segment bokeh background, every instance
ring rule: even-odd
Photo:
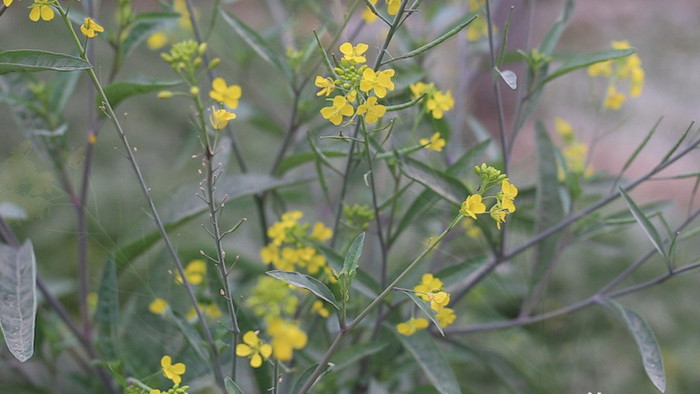
[[[589,143],[604,136],[591,152],[591,163],[596,170],[616,174],[656,121],[663,116],[659,131],[625,175],[630,178],[645,172],[657,163],[698,115],[700,76],[700,2],[688,0],[589,0],[579,1],[557,52],[563,54],[605,50],[612,40],[628,40],[639,52],[647,78],[642,96],[627,101],[622,110],[599,117],[592,101],[592,85],[584,70],[553,82],[544,96],[537,114],[552,130],[555,115],[569,120],[578,138]],[[454,365],[466,388],[474,381],[475,392],[521,392],[523,381],[546,392],[655,393],[645,375],[633,338],[599,306],[527,327],[470,335],[467,340],[498,361],[460,360]],[[24,199],[31,220],[13,223],[20,237],[33,239],[41,272],[64,302],[74,308],[75,276],[74,216],[72,208],[56,183],[48,181],[49,165],[27,149],[25,131],[17,126],[7,105],[0,105],[0,169],[7,184],[0,184],[0,196],[28,192],[9,188],[40,187],[35,200]],[[157,201],[165,201],[180,186],[197,182],[196,161],[189,158],[198,146],[191,127],[190,108],[180,100],[162,101],[153,94],[132,98],[118,110]],[[645,317],[655,332],[663,353],[670,393],[693,393],[700,384],[700,368],[696,360],[700,347],[700,321],[698,273],[691,273],[619,300]],[[94,288],[99,285],[99,270],[107,252],[117,244],[151,229],[142,197],[112,127],[107,125],[99,136],[90,196],[90,249]],[[274,83],[260,83],[261,77],[275,82],[274,70],[248,54],[244,43],[219,19],[210,39],[210,48],[226,59],[219,72],[242,86],[244,94],[236,127],[243,150],[264,173],[269,167],[266,150],[280,141],[281,130],[260,127],[260,108],[266,108],[270,122],[282,125],[287,121],[290,103]],[[431,54],[423,65],[431,79],[444,88],[450,88],[459,108],[447,116],[453,130],[451,151],[467,148],[475,139],[464,115],[471,112],[491,134],[497,135],[496,113],[490,85],[490,74],[473,54],[479,51],[460,34]],[[540,310],[556,308],[588,296],[651,247],[641,231],[632,228],[627,231],[603,234],[565,252]],[[460,323],[477,323],[493,312],[507,317],[519,304],[519,295],[530,256],[522,256],[496,274],[466,298],[468,315]],[[32,23],[26,18],[26,0],[10,8],[0,19],[0,50],[29,48],[71,53],[72,49],[60,23]],[[509,49],[536,46],[562,10],[564,1],[554,0],[495,2],[495,18],[500,30],[509,6],[515,7]],[[281,25],[274,15],[274,1],[242,0],[225,2],[223,6],[272,39],[284,42],[292,37],[308,38],[321,22],[303,12]],[[166,259],[157,247],[120,280],[124,298],[147,302],[158,290]],[[639,203],[666,200],[674,202],[664,213],[669,222],[678,222],[688,210],[693,181],[653,181],[633,193]],[[258,263],[257,225],[251,200],[238,200],[227,218],[232,224],[244,216],[250,219],[245,230],[229,241],[244,265]],[[73,177],[79,177],[82,154],[86,81],[82,78],[68,112]],[[173,76],[159,54],[144,47],[128,59],[119,78]],[[532,124],[518,138],[511,178],[522,186],[534,183],[535,163]],[[455,19],[455,11],[467,1],[435,1],[445,5],[429,23],[419,18],[409,19],[408,26],[419,36],[432,37]],[[197,222],[173,236],[179,250],[193,259],[206,239]],[[333,212],[320,198],[308,200],[303,187],[288,190],[286,196],[298,206],[321,207],[316,211],[307,209],[309,219],[329,220]],[[667,175],[700,171],[700,160],[697,155],[672,166]],[[325,0],[315,3],[337,21],[345,10],[345,1]],[[628,284],[663,272],[663,262],[652,259]],[[383,30],[377,25],[362,28],[357,39],[373,44],[379,42]],[[700,251],[691,241],[679,246],[680,262],[695,262]],[[113,1],[102,1],[99,20],[107,27],[115,6]],[[0,351],[0,378],[14,371],[5,348]],[[134,1],[134,7],[141,11],[159,9],[155,1]],[[146,317],[135,322],[158,334],[158,324]],[[105,41],[98,42],[98,59],[108,59],[111,55]],[[416,231],[415,237],[426,237],[437,229],[434,223]],[[212,1],[195,2],[205,16],[210,10]],[[459,257],[437,252],[435,260],[457,261]],[[361,23],[355,17],[346,31],[348,38]],[[609,211],[624,209],[620,204]]]

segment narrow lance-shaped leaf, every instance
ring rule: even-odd
[[[636,52],[636,49],[623,49],[619,50],[614,49],[587,54],[577,55],[570,58],[556,70],[543,79],[538,86],[541,87],[546,83],[554,79],[576,70],[582,68],[604,61],[611,60],[628,56]]]
[[[36,50],[9,50],[0,52],[0,74],[4,74],[12,72],[30,72],[51,70],[60,72],[82,70],[91,68],[90,63],[78,57],[65,54]]]
[[[664,258],[669,265],[670,263],[669,256],[663,246],[663,242],[656,229],[646,216],[629,196],[622,187],[618,187],[619,191],[629,208],[633,216],[642,227],[645,233],[655,248]]]
[[[444,336],[444,332],[436,316],[436,311],[431,308],[429,304],[428,304],[421,298],[412,291],[404,291],[405,294],[409,296],[414,303],[424,312],[438,329],[442,336]]]
[[[246,25],[239,19],[227,12],[222,12],[220,15],[241,37],[259,56],[269,63],[273,65],[283,72],[288,81],[291,81],[293,77],[293,72],[287,63],[278,57],[276,53],[262,37],[257,32]]]
[[[351,275],[355,272],[358,266],[358,261],[361,255],[365,236],[365,233],[363,232],[355,238],[350,247],[345,258],[342,271]]]
[[[408,177],[422,184],[430,189],[442,198],[458,206],[459,206],[469,193],[466,187],[456,178],[444,172],[432,168],[418,161],[403,157],[400,161],[402,172]]]
[[[640,352],[645,370],[652,383],[663,393],[666,387],[666,379],[661,352],[657,341],[652,331],[644,319],[636,313],[613,300],[606,300],[603,304],[619,319],[623,321],[634,338]]]
[[[337,306],[337,302],[333,294],[327,286],[313,277],[296,272],[291,271],[273,270],[265,273],[275,278],[297,287],[301,287],[310,291],[320,298],[326,301],[338,310],[341,309]]]
[[[227,376],[224,381],[227,394],[244,394],[243,390],[229,377]]]
[[[429,50],[455,35],[475,20],[477,17],[474,13],[470,13],[457,22],[455,26],[428,43],[401,56],[388,60],[384,64],[399,60],[413,57],[423,53]]]
[[[96,344],[102,356],[107,360],[114,360],[118,359],[120,346],[119,341],[119,295],[118,288],[117,273],[114,255],[112,252],[106,261],[98,294],[98,301],[95,315],[97,323],[97,339]]]
[[[402,344],[409,352],[419,365],[432,385],[442,394],[452,394],[461,393],[458,382],[450,365],[445,358],[445,353],[439,349],[433,337],[425,331],[420,331],[410,336],[406,336],[399,334],[396,330],[392,330]]]
[[[0,327],[8,348],[15,358],[22,362],[26,361],[33,355],[35,330],[35,320],[37,307],[36,286],[36,261],[31,241],[27,240],[21,247],[17,248],[7,245],[0,245]]]
[[[132,96],[156,91],[177,85],[181,83],[180,81],[119,81],[104,87],[104,91],[112,107],[115,107],[124,100]]]

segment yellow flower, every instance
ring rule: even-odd
[[[506,215],[508,214],[508,211],[502,208],[500,203],[496,203],[490,210],[490,215],[494,221],[496,221],[498,230],[501,230],[501,223],[505,222]]]
[[[642,92],[642,86],[643,88],[645,74],[643,69],[639,67],[632,69],[630,79],[630,97],[638,97]]]
[[[398,12],[402,0],[386,0],[387,6],[387,12],[391,15],[396,15]]]
[[[353,102],[355,101],[357,97],[357,93],[356,89],[351,89],[345,96],[348,102]]]
[[[272,353],[272,346],[260,340],[256,332],[252,331],[248,331],[243,336],[243,343],[241,343],[236,346],[236,355],[240,357],[249,357],[251,367],[256,368],[260,367],[265,359],[269,358]]]
[[[320,112],[324,118],[328,120],[335,125],[340,125],[343,119],[343,116],[350,116],[354,114],[354,109],[352,105],[348,103],[345,97],[339,95],[334,97],[332,106],[322,108]]]
[[[149,391],[149,394],[166,394],[166,393],[158,389],[153,389]]]
[[[32,9],[31,10],[29,16],[30,20],[35,22],[41,19],[45,21],[49,21],[53,19],[55,14],[53,9],[48,5],[51,2],[48,0],[34,0],[33,4],[28,7]]]
[[[84,24],[79,27],[81,31],[86,37],[91,38],[95,37],[99,32],[104,32],[104,28],[100,25],[96,23],[92,18],[86,17],[84,20]]]
[[[414,84],[411,84],[409,87],[412,93],[412,99],[415,99],[428,92],[429,91],[434,89],[434,83],[426,84],[422,82],[418,82]]]
[[[475,215],[487,212],[486,211],[486,207],[482,200],[482,196],[478,194],[474,194],[467,197],[467,198],[462,204],[460,211],[463,215],[472,217],[474,219],[478,218]]]
[[[238,106],[238,101],[241,96],[241,88],[237,85],[228,86],[224,79],[219,77],[212,81],[212,89],[209,94],[212,99],[218,102],[223,103],[229,108],[234,109]]]
[[[168,38],[164,31],[157,31],[149,36],[147,39],[147,44],[148,48],[152,50],[156,50],[161,48],[165,46],[168,42]]]
[[[604,103],[605,108],[609,108],[615,110],[619,110],[626,99],[625,95],[617,91],[614,85],[610,85],[608,89]]]
[[[440,291],[436,293],[429,293],[428,296],[430,303],[431,308],[436,311],[439,311],[449,303],[450,299],[450,295],[444,291]]]
[[[428,321],[424,318],[412,318],[405,322],[399,323],[396,327],[398,332],[403,335],[408,336],[412,335],[416,332],[423,329],[427,328],[429,325]]]
[[[507,178],[502,181],[501,188],[501,203],[504,209],[505,209],[512,213],[516,210],[515,206],[513,202],[514,198],[518,195],[518,190],[516,186],[511,184]]]
[[[212,320],[216,320],[222,317],[222,313],[220,309],[217,304],[213,303],[209,304],[204,306],[204,313],[208,318]]]
[[[269,243],[269,244],[261,249],[260,255],[263,263],[266,264],[273,264],[277,265],[277,261],[279,260],[279,247],[273,243]]]
[[[292,293],[289,287],[286,283],[269,276],[264,276],[259,278],[250,296],[246,299],[245,305],[252,309],[254,315],[263,317],[266,320],[278,318],[282,313],[290,315],[296,311],[299,300],[296,295]]]
[[[588,153],[588,147],[587,145],[577,141],[574,141],[562,151],[567,165],[570,171],[578,174],[582,174],[585,169],[585,164],[587,159]]]
[[[588,67],[587,72],[589,76],[602,76],[607,77],[611,76],[613,71],[612,66],[613,62],[611,59],[606,61],[598,62]]]
[[[194,285],[201,284],[206,274],[207,269],[205,261],[197,259],[198,260],[193,260],[187,264],[185,268],[184,267],[185,276],[188,282]],[[176,273],[175,279],[176,283],[182,284],[183,282],[182,278],[179,273]]]
[[[453,309],[445,307],[437,311],[436,317],[441,326],[445,327],[452,324],[456,320],[456,316]]]
[[[224,109],[218,109],[213,106],[212,109],[212,113],[210,116],[210,122],[213,128],[217,130],[220,130],[225,128],[230,120],[237,118],[235,114]]]
[[[281,217],[281,221],[286,224],[290,225],[294,225],[297,221],[303,217],[303,212],[297,210],[293,211],[285,212]]]
[[[297,324],[279,319],[275,319],[269,323],[267,331],[272,338],[272,344],[273,354],[276,359],[280,361],[288,361],[292,359],[294,349],[300,350],[306,346],[308,339],[307,334],[299,328]]]
[[[324,78],[320,76],[316,76],[315,85],[322,89],[317,93],[317,97],[325,94],[327,96],[334,90],[335,86],[334,81],[329,77]]]
[[[365,121],[370,124],[374,123],[386,113],[386,107],[377,103],[377,97],[372,96],[368,98],[366,102],[358,106],[357,113],[359,115],[364,115]]]
[[[378,18],[376,14],[375,15],[369,7],[365,7],[361,15],[362,19],[368,24],[372,23]],[[372,5],[376,5],[377,1],[378,0],[368,0]]]
[[[570,123],[560,117],[555,117],[554,122],[557,133],[561,135],[564,139],[568,140],[573,138],[573,129]]]
[[[325,226],[322,222],[316,222],[312,230],[310,237],[320,242],[324,242],[332,237],[333,231],[329,228]]]
[[[182,382],[181,376],[186,372],[186,365],[182,363],[172,364],[172,360],[170,356],[164,355],[161,360],[161,366],[164,374],[168,379],[172,380],[176,385]]]
[[[482,231],[476,224],[475,220],[471,218],[467,218],[462,222],[462,226],[466,231],[467,236],[474,239],[478,238],[482,235]]]
[[[391,78],[396,72],[392,69],[388,69],[378,72],[376,72],[370,68],[366,68],[363,72],[361,81],[360,82],[360,90],[367,93],[373,89],[377,97],[382,98],[386,96],[387,90],[394,90],[394,84],[391,80]]]
[[[316,313],[322,317],[325,318],[329,317],[329,312],[327,308],[326,308],[321,300],[316,300],[313,304],[311,310],[312,313]]]
[[[440,91],[436,91],[433,98],[428,100],[426,104],[426,108],[430,111],[432,111],[432,114],[435,119],[440,119],[443,117],[443,113],[453,108],[454,104],[454,100],[452,96],[450,91],[443,93]]]
[[[361,64],[366,62],[366,58],[362,55],[368,50],[369,46],[363,43],[360,43],[353,47],[352,43],[346,42],[339,47],[340,51],[344,54],[344,59],[354,65]]]
[[[417,295],[427,302],[431,300],[429,294],[436,293],[442,289],[443,285],[442,281],[431,274],[427,273],[422,276],[421,282],[413,288]]]
[[[442,135],[438,132],[437,132],[432,135],[430,140],[423,138],[419,140],[419,144],[424,145],[424,148],[429,150],[441,152],[446,143],[445,139],[439,137]]]
[[[3,4],[7,7],[9,7],[13,2],[13,0],[3,0]],[[375,4],[376,2],[376,0],[375,0]]]
[[[470,42],[474,42],[479,40],[479,39],[488,35],[488,25],[485,16],[481,15],[471,23],[467,26],[466,33],[467,40]]]
[[[612,41],[611,45],[613,49],[622,50],[632,48],[627,40],[621,40],[619,41]]]
[[[163,314],[168,307],[169,306],[166,300],[165,300],[161,298],[155,298],[149,305],[149,310],[151,313],[158,314]]]

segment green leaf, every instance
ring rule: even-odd
[[[357,273],[356,279],[352,283],[352,288],[353,288],[370,299],[376,298],[380,291],[381,290],[376,280],[360,269]],[[316,249],[322,253],[326,258],[330,266],[337,271],[341,271],[344,260],[345,259],[332,249],[323,245],[317,244],[319,245],[315,245]]]
[[[279,178],[264,174],[247,173],[224,176],[218,180],[215,196],[217,202],[223,201],[224,196],[228,196],[227,201],[231,201],[240,198],[254,195],[266,191],[310,181],[312,178],[307,174]],[[195,194],[199,187],[199,182],[179,187],[164,204],[158,204],[162,206],[161,215],[166,231],[173,231],[206,211],[207,207]],[[156,229],[139,238],[117,246],[117,263],[119,271],[125,268],[135,259],[161,239],[161,233]]]
[[[266,272],[268,275],[292,285],[306,289],[310,291],[320,298],[326,301],[338,310],[341,309],[337,306],[337,302],[333,294],[327,286],[313,277],[296,272],[291,271],[274,270]]]
[[[618,187],[619,191],[629,208],[633,216],[642,227],[645,233],[655,248],[664,258],[670,267],[670,260],[666,251],[663,247],[663,242],[656,229],[646,216],[629,196],[622,187]]]
[[[458,206],[459,207],[469,193],[467,188],[457,179],[443,171],[437,170],[410,158],[402,157],[400,161],[402,172],[408,177],[422,184],[434,192],[442,198]]]
[[[115,107],[124,100],[132,96],[156,91],[175,86],[181,83],[181,81],[122,81],[120,82],[116,82],[104,87],[104,91],[112,107]]]
[[[399,334],[396,330],[392,330],[404,347],[412,355],[434,387],[442,394],[448,394],[461,393],[460,389],[453,371],[450,365],[445,358],[445,353],[439,349],[433,337],[425,330],[420,331],[410,336],[406,336]]]
[[[470,13],[457,21],[455,27],[447,27],[449,29],[433,40],[401,56],[388,60],[384,64],[403,59],[414,57],[427,51],[438,45],[458,33],[467,26],[474,21],[477,17],[476,13]]]
[[[557,70],[546,76],[543,80],[539,82],[537,89],[552,80],[559,77],[576,70],[582,68],[604,61],[611,60],[628,56],[636,52],[636,49],[630,49],[623,49],[619,50],[613,49],[593,53],[577,55],[573,56],[563,63]]]
[[[84,70],[92,67],[88,62],[78,57],[54,52],[35,50],[10,50],[0,52],[0,74],[23,71],[28,72],[43,71],[47,70],[63,72],[68,71]]]
[[[431,308],[430,305],[412,291],[403,291],[429,318],[437,328],[444,338],[444,332],[436,316],[436,311]]]
[[[97,333],[96,345],[102,357],[107,361],[119,359],[119,348],[120,350],[119,331],[120,324],[119,315],[119,293],[115,260],[113,253],[110,253],[105,264],[100,285],[98,292],[98,301],[95,316],[97,325],[96,329]]]
[[[229,377],[227,376],[224,381],[227,394],[244,394],[243,390]]]
[[[335,369],[342,370],[349,367],[363,359],[384,350],[389,344],[385,342],[370,342],[368,343],[359,343],[347,347],[333,355],[331,362],[335,365]]]
[[[303,386],[311,376],[318,365],[318,363],[314,363],[306,368],[299,376],[296,380],[294,384],[293,388],[289,393],[296,393],[300,391]],[[335,368],[330,362],[324,369],[313,384],[309,388],[313,388],[314,386],[322,377]]]
[[[283,174],[288,171],[301,165],[315,160],[320,157],[314,152],[302,152],[298,153],[292,154],[283,159],[280,163],[278,167],[278,173]],[[325,158],[342,157],[347,155],[347,152],[337,151],[320,151]]]
[[[209,363],[209,355],[203,344],[203,340],[199,332],[193,326],[183,319],[176,315],[168,307],[163,315],[176,325],[180,332],[185,338],[194,351],[195,351],[203,363]]]
[[[624,322],[636,341],[643,363],[646,373],[656,388],[664,393],[666,386],[666,380],[662,357],[659,345],[651,329],[643,318],[633,311],[621,305],[613,300],[609,299],[602,302],[616,317]]]
[[[563,32],[564,31],[573,12],[574,4],[574,0],[567,0],[563,10],[558,19],[550,29],[543,40],[538,51],[547,56],[551,56]]]
[[[27,240],[21,247],[16,247],[0,244],[0,326],[6,345],[14,357],[21,362],[28,360],[33,354],[34,348],[35,322],[37,306],[36,283],[36,261],[31,241]]]
[[[287,62],[281,59],[277,54],[261,36],[257,32],[246,25],[239,19],[227,12],[222,12],[220,14],[224,21],[228,23],[249,46],[264,60],[278,68],[290,82],[293,80],[293,72]]]
[[[134,19],[128,28],[126,36],[121,43],[120,50],[120,54],[121,58],[125,58],[145,40],[152,34],[161,29],[174,22],[182,16],[176,12],[149,12],[136,15]]]
[[[356,270],[358,266],[358,261],[361,255],[364,241],[365,237],[365,233],[363,232],[356,237],[352,243],[348,251],[343,264],[343,268],[341,273],[346,273],[352,275]]]
[[[557,173],[556,150],[543,123],[539,121],[536,124],[536,137],[538,165],[537,184],[535,198],[535,220],[534,233],[537,234],[558,223],[564,217],[564,207],[560,197],[559,184]],[[541,288],[548,277],[547,273],[555,263],[555,257],[561,233],[557,232],[537,243],[535,251],[534,264],[530,285],[533,290],[524,306],[526,309],[532,306],[539,299]]]

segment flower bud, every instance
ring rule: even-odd
[[[160,99],[167,99],[172,97],[173,95],[172,91],[164,90],[158,93],[157,96]]]

